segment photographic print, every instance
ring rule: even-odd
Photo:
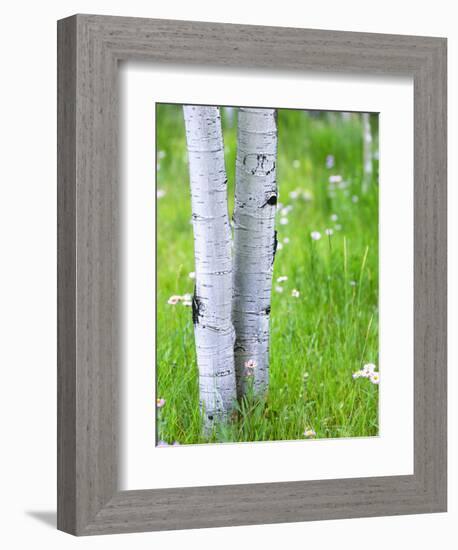
[[[365,437],[377,436],[379,427],[378,236],[378,113],[369,113],[226,106],[185,105],[156,103],[156,445],[166,447],[189,444]]]

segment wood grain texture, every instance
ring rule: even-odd
[[[76,421],[76,364],[75,345],[76,321],[76,191],[76,19],[68,19],[58,26],[58,163],[57,170],[58,184],[57,195],[58,225],[57,229],[58,287],[57,333],[58,347],[57,352],[58,374],[58,458],[57,462],[58,482],[58,524],[62,530],[72,531],[76,518],[76,435],[75,431]]]
[[[368,516],[446,511],[446,53],[446,39],[421,37],[98,16],[78,15],[58,22],[58,478],[58,528],[79,535],[300,521]],[[414,475],[400,476],[136,491],[118,491],[118,420],[119,240],[118,95],[117,82],[119,60],[144,60],[162,63],[234,67],[238,69],[265,68],[272,72],[291,71],[349,72],[413,76],[415,136],[414,263],[414,372]]]

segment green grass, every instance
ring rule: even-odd
[[[250,398],[239,405],[237,417],[228,425],[218,426],[209,437],[202,434],[199,410],[198,375],[195,354],[191,308],[167,303],[169,296],[193,292],[193,283],[188,274],[194,270],[190,199],[184,128],[181,107],[174,105],[157,105],[157,146],[158,156],[157,189],[166,192],[157,202],[157,396],[166,400],[165,406],[158,410],[158,439],[183,444],[211,442],[280,440],[302,439],[305,428],[314,429],[317,438],[375,436],[378,432],[378,387],[365,378],[353,379],[351,375],[366,363],[378,363],[378,166],[375,160],[373,181],[365,195],[361,191],[362,165],[362,132],[360,116],[356,114],[345,120],[333,113],[308,114],[300,111],[280,110],[277,117],[279,132],[277,174],[281,205],[293,207],[287,216],[288,224],[280,225],[281,215],[277,214],[278,239],[282,246],[277,252],[274,269],[274,287],[283,286],[283,293],[272,292],[269,394],[264,404]],[[232,124],[223,110],[223,124],[229,191],[229,213],[232,214],[236,147],[236,117]],[[329,175],[341,174],[346,186],[330,190]],[[375,151],[377,147],[378,124],[376,115],[371,115]],[[326,166],[326,155],[334,155],[336,165],[329,170]],[[311,231],[319,231],[322,236],[317,242],[310,238]],[[280,275],[289,279],[280,285],[275,282]],[[290,296],[293,289],[300,290],[298,299]],[[291,198],[289,193],[300,190],[298,199]],[[330,237],[324,234],[327,227],[334,231]],[[333,214],[338,216],[337,222],[330,219]]]

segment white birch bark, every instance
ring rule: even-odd
[[[239,400],[246,393],[248,377],[253,381],[255,395],[262,396],[267,391],[269,378],[269,325],[273,266],[276,244],[275,220],[277,197],[276,171],[277,137],[276,110],[271,109],[240,108],[238,114],[238,137],[236,167],[235,202],[233,218],[234,226],[234,256],[233,321],[236,333],[236,342],[234,351],[237,381],[237,392]],[[255,361],[254,369],[246,369],[247,361]]]
[[[227,183],[219,108],[202,106],[183,106],[184,114],[189,164],[194,240],[195,270],[195,289],[193,301],[193,317],[199,378],[200,400],[201,410],[204,414],[204,426],[208,429],[217,421],[226,421],[236,400],[236,388],[233,351],[235,335],[231,319],[232,275],[231,231],[228,214],[227,197]]]
[[[372,177],[373,166],[372,161],[372,136],[370,118],[370,113],[362,113],[363,137],[363,175],[362,190],[364,193],[368,190]]]

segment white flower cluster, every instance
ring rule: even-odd
[[[309,202],[313,200],[313,194],[310,190],[306,188],[302,188],[298,187],[289,193],[289,197],[293,200],[296,200],[301,199],[306,202]]]
[[[173,295],[168,299],[167,303],[170,305],[176,305],[180,302],[183,306],[190,307],[192,306],[192,295],[188,293],[181,296],[179,295]]]
[[[353,379],[362,378],[367,378],[374,384],[378,385],[380,381],[380,373],[375,371],[377,365],[371,363],[364,365],[363,369],[362,369],[353,373]]]
[[[330,169],[334,167],[335,161],[334,155],[330,154],[326,156],[326,168]]]
[[[288,217],[287,217],[293,208],[293,206],[292,205],[288,205],[284,206],[280,204],[278,206],[278,211],[280,215],[281,216],[279,221],[280,225],[287,225],[289,222]]]
[[[342,182],[343,180],[342,176],[338,174],[334,175],[330,175],[328,180],[330,184],[338,184]]]
[[[281,284],[288,280],[288,276],[279,276],[277,279],[277,283],[278,283],[275,287],[275,291],[279,293],[281,293],[284,291],[284,287]]]
[[[350,186],[350,182],[343,179],[342,175],[338,174],[333,174],[328,177],[328,198],[336,198],[336,191],[342,191],[344,196],[348,196],[349,192],[348,187]],[[352,201],[355,202],[357,201]]]

